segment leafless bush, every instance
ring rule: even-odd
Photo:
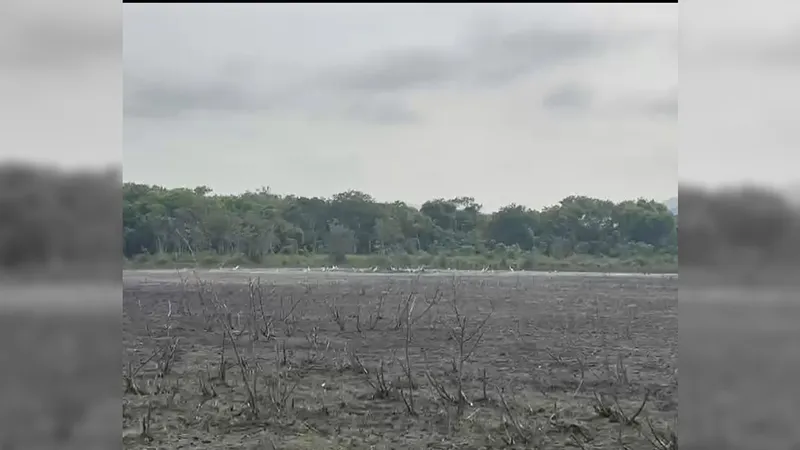
[[[147,409],[145,414],[141,420],[141,429],[140,438],[145,442],[152,442],[153,438],[150,432],[150,428],[152,421],[152,416],[153,406],[149,401],[147,404]]]
[[[217,318],[218,322],[231,345],[239,367],[243,383],[245,387],[248,399],[247,406],[250,414],[253,419],[259,417],[259,405],[254,387],[256,377],[252,375],[252,383],[249,375],[251,371],[237,344],[237,336],[233,334],[230,313],[226,303],[221,301],[217,295],[216,291],[212,291],[212,301],[215,308],[218,312],[222,312],[225,314],[217,314]],[[220,367],[224,367],[224,360]],[[224,359],[224,347],[222,353]]]
[[[409,415],[416,416],[417,414],[414,403],[414,396],[415,382],[413,377],[412,366],[410,358],[410,345],[413,321],[413,313],[417,296],[413,294],[407,298],[405,307],[406,315],[405,322],[404,353],[405,361],[400,362],[401,366],[406,377],[407,385],[407,393],[401,389],[399,391]]]
[[[541,413],[546,411],[541,408],[535,409],[529,404],[523,414],[518,415],[507,400],[505,388],[496,388],[503,412],[505,433],[504,440],[509,446],[519,442],[525,444],[527,448],[541,448],[550,433],[557,433],[563,435],[568,435],[579,448],[586,448],[584,443],[593,439],[589,429],[577,421],[564,414],[565,408],[560,408],[556,399],[546,416],[539,419]],[[531,417],[538,417],[532,421]]]
[[[632,415],[628,415],[620,405],[616,395],[612,395],[613,403],[608,402],[605,395],[594,393],[594,399],[592,407],[598,416],[609,419],[610,422],[617,423],[628,426],[638,426],[637,419],[644,409],[649,398],[649,391],[646,391],[642,401],[638,408]]]
[[[180,301],[178,313],[183,316],[192,316],[193,313],[189,304],[189,298],[190,286],[189,277],[182,273],[178,272],[181,288]]]
[[[678,441],[677,434],[674,428],[670,428],[665,431],[656,430],[651,420],[648,418],[646,422],[648,426],[647,431],[642,433],[655,450],[678,450]]]
[[[289,365],[289,353],[286,347],[286,340],[279,340],[281,341],[276,341],[274,349],[275,353],[275,357],[276,367],[281,367]]]
[[[276,371],[276,373],[265,377],[265,384],[266,398],[274,412],[280,414],[286,412],[293,403],[292,399],[292,395],[297,387],[298,382],[290,383],[287,379],[286,372]]]
[[[479,400],[484,402],[489,401],[489,398],[487,390],[488,380],[489,382],[485,367],[484,369],[483,367],[482,372],[480,379],[482,388],[482,396]]]
[[[374,310],[370,312],[366,319],[365,324],[366,329],[373,332],[377,327],[379,322],[384,319],[383,314],[383,308],[389,291],[382,291],[377,300]],[[362,333],[361,324],[361,307],[359,306],[357,321],[357,330]]]
[[[335,369],[340,373],[347,372],[345,371],[351,370],[355,367],[352,362],[353,357],[348,342],[345,342],[343,349],[338,350],[335,348],[332,349],[333,356],[332,359],[332,363]]]
[[[352,356],[352,360],[353,368],[363,375],[365,380],[369,384],[373,391],[373,399],[386,399],[391,398],[393,391],[393,387],[391,383],[386,380],[386,376],[385,363],[383,359],[380,360],[378,368],[375,370],[370,370],[366,367],[358,356],[353,351]]]
[[[430,368],[426,368],[425,373],[427,379],[436,396],[446,405],[450,404],[454,405],[460,403],[456,396],[449,393],[447,388],[431,373]]]
[[[314,326],[310,332],[306,334],[305,338],[309,346],[308,355],[306,361],[309,363],[313,364],[321,360],[330,348],[330,340],[325,340],[324,349],[320,352],[320,345],[321,343],[319,335],[319,327]]]
[[[586,364],[584,355],[579,352],[575,359],[578,367],[577,378],[578,376],[578,385],[573,393],[573,397],[577,396],[580,392],[584,384],[585,380],[586,373],[588,369]]]
[[[159,358],[157,361],[159,373],[159,377],[162,378],[166,377],[171,371],[180,338],[174,338],[166,345],[161,349]]]
[[[161,349],[157,349],[151,353],[151,355],[142,362],[134,369],[132,368],[132,364],[129,360],[127,367],[127,372],[122,376],[125,383],[125,393],[128,393],[136,395],[147,395],[147,392],[141,389],[136,381],[136,376],[146,365],[148,363],[161,354]]]
[[[295,300],[293,295],[287,296],[279,296],[279,320],[287,324],[295,322],[294,315],[295,311],[302,302],[304,301],[304,297],[300,297]],[[273,286],[273,293],[275,288]]]
[[[218,369],[218,373],[217,378],[219,382],[224,384],[227,383],[227,377],[226,377],[228,365],[225,356],[225,347],[226,340],[228,335],[224,332],[221,339],[220,354],[220,359]]]
[[[338,326],[340,331],[345,331],[346,329],[347,318],[342,313],[336,302],[335,298],[328,302],[329,313],[331,318]]]
[[[257,341],[259,336],[263,337],[268,341],[276,336],[275,335],[272,315],[267,315],[264,305],[264,291],[259,277],[255,281],[251,278],[248,282],[249,304],[250,309],[251,323],[254,329],[259,318],[261,322],[257,330],[253,329],[253,339]]]
[[[539,436],[536,427],[530,427],[519,420],[508,403],[505,397],[505,387],[501,388],[497,387],[498,396],[503,409],[503,420],[505,435],[504,440],[507,445],[512,446],[519,442],[527,445],[531,448],[536,448],[538,445],[532,445]]]
[[[199,387],[201,394],[201,401],[200,406],[207,401],[218,396],[218,395],[213,385],[208,382],[200,374],[198,377]]]
[[[549,348],[545,347],[544,349],[545,351],[557,365],[561,366],[565,366],[567,364],[566,363],[560,355],[555,353]]]
[[[207,332],[213,332],[216,321],[217,313],[215,306],[211,300],[212,293],[214,292],[214,288],[213,284],[199,278],[199,276],[195,273],[197,288],[197,294],[199,302],[200,303],[204,320],[204,330]]]
[[[461,418],[465,406],[469,403],[464,390],[464,365],[469,360],[480,343],[486,331],[486,326],[493,313],[493,307],[491,312],[481,319],[473,321],[466,315],[462,313],[458,291],[459,283],[455,276],[452,281],[452,297],[449,302],[453,315],[450,321],[449,332],[455,344],[453,360],[457,387],[457,394],[451,397],[457,398],[457,415]]]
[[[153,332],[145,318],[144,326],[146,331],[152,342],[156,348],[145,361],[141,363],[133,370],[132,363],[128,362],[127,372],[122,376],[125,383],[125,392],[137,395],[148,395],[148,391],[140,387],[136,381],[136,377],[141,370],[151,361],[155,361],[157,369],[156,377],[160,380],[164,378],[171,373],[172,368],[180,340],[179,336],[174,338],[170,336],[170,330],[172,325],[171,318],[172,317],[171,310],[167,313],[167,321],[164,327],[166,336],[162,337],[169,341],[165,344],[159,344],[159,338]],[[162,383],[159,381],[154,384],[155,391],[159,391]],[[138,302],[139,309],[142,311],[141,303]]]
[[[617,387],[628,387],[630,383],[628,376],[628,371],[625,363],[624,358],[621,354],[617,354],[616,360],[612,369],[608,356],[606,355],[603,360],[603,365],[605,369],[606,375],[613,383]]]

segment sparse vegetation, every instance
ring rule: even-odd
[[[674,422],[677,416],[677,281],[672,278],[585,278],[514,276],[370,275],[327,278],[320,274],[280,274],[260,279],[194,273],[177,281],[144,284],[129,276],[124,291],[123,341],[124,447],[133,449],[167,445],[178,447],[307,449],[326,448],[607,448],[676,449]]]

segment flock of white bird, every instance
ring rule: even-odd
[[[370,268],[341,268],[334,265],[332,266],[323,266],[317,269],[307,267],[302,271],[307,272],[313,272],[317,271],[326,272],[342,272],[365,273],[377,273],[381,272],[396,273],[423,273],[428,272],[432,273],[447,272],[452,272],[457,270],[450,268],[441,270],[427,268],[423,266],[415,267],[390,267],[382,271],[377,265]],[[496,271],[487,266],[482,269],[478,272],[485,273],[493,273]],[[239,270],[240,266],[238,265],[230,269],[234,271]],[[515,272],[514,268],[509,266],[507,271]],[[223,270],[222,266],[218,269]]]

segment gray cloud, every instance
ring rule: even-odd
[[[662,116],[672,118],[677,118],[679,109],[679,104],[677,94],[654,99],[643,104],[643,111],[647,114],[655,116]]]
[[[676,191],[675,121],[643,113],[646,104],[677,84],[677,54],[673,46],[677,30],[677,5],[487,4],[450,5],[294,5],[197,5],[191,9],[174,5],[125,5],[125,179],[173,186],[207,184],[219,192],[240,192],[267,183],[277,192],[305,195],[327,195],[354,187],[382,199],[420,204],[430,198],[474,194],[490,211],[511,202],[540,207],[576,192],[605,198],[672,197]],[[541,106],[547,100],[568,113],[556,113]],[[530,167],[548,166],[531,178]],[[567,184],[563,179],[564,171],[574,173]]]
[[[369,100],[369,101],[354,102],[344,111],[348,116],[356,120],[372,123],[385,125],[414,123],[423,119],[417,113],[407,106],[398,101]]]
[[[793,31],[779,35],[749,34],[744,32],[731,36],[713,39],[704,39],[703,46],[686,46],[680,50],[682,57],[688,61],[688,65],[693,68],[701,66],[715,66],[721,63],[741,67],[745,65],[757,64],[761,67],[794,68],[800,66],[800,27],[794,27]]]
[[[124,115],[134,117],[166,117],[177,116],[190,111],[251,112],[269,109],[270,104],[269,99],[257,97],[256,93],[249,93],[235,84],[224,81],[211,82],[200,85],[171,83],[163,81],[157,82],[125,77],[124,98]]]
[[[572,82],[558,85],[543,96],[540,103],[544,109],[551,112],[587,113],[599,109],[626,116],[635,115],[643,115],[655,118],[677,119],[678,111],[678,102],[677,87],[658,95],[646,94],[640,94],[630,95],[624,98],[614,99],[607,101],[597,101],[593,88],[581,83]]]
[[[614,36],[604,33],[582,30],[562,30],[539,28],[533,28],[509,33],[483,33],[480,39],[472,39],[463,45],[451,48],[434,49],[426,48],[409,49],[377,55],[361,64],[339,69],[339,76],[334,79],[334,84],[347,89],[387,92],[440,86],[444,84],[470,81],[485,84],[506,83],[540,69],[546,69],[571,60],[595,55],[609,48],[611,43],[618,43]]]
[[[386,50],[350,63],[327,66],[298,75],[290,82],[269,82],[270,67],[261,68],[233,58],[219,64],[219,72],[204,81],[158,82],[147,81],[136,75],[136,68],[126,67],[125,86],[125,115],[131,117],[172,117],[197,110],[254,112],[280,108],[318,115],[335,111],[353,119],[377,123],[398,123],[419,119],[401,102],[390,98],[410,91],[450,86],[497,87],[538,71],[553,69],[577,59],[593,57],[610,50],[642,41],[636,32],[616,33],[574,29],[529,28],[507,33],[483,33],[450,47],[412,47]]]
[[[464,63],[463,58],[444,50],[439,50],[421,48],[399,51],[390,51],[380,55],[376,55],[362,64],[339,68],[334,71],[332,79],[327,83],[331,87],[358,91],[381,92],[395,92],[408,89],[431,87],[436,84],[451,80],[458,75]]]
[[[621,114],[625,116],[642,116],[654,119],[677,120],[679,108],[678,89],[677,85],[660,92],[645,92],[633,93],[609,102],[607,105],[610,111]]]
[[[752,44],[750,54],[762,62],[774,66],[800,67],[800,28],[792,33],[781,39],[775,39],[758,41],[753,46]]]
[[[353,95],[345,97],[336,92],[299,86],[278,92],[261,93],[240,87],[234,80],[223,80],[199,84],[188,83],[182,85],[175,83],[155,82],[126,78],[124,113],[128,117],[151,118],[171,118],[194,112],[258,113],[279,109],[284,112],[301,111],[312,117],[342,117],[374,124],[389,124],[410,123],[421,119],[400,100],[378,95]]]
[[[9,0],[0,2],[0,122],[3,129],[0,150],[0,161],[15,160],[38,164],[55,165],[62,169],[97,168],[120,164],[122,160],[122,105],[120,93],[120,75],[122,64],[122,3],[103,0],[79,0],[66,2],[57,0]]]
[[[96,10],[89,14],[67,11],[59,12],[57,6],[38,3],[24,6],[18,5],[5,5],[0,22],[0,66],[9,68],[50,69],[84,65],[96,61],[104,61],[121,58],[122,48],[122,22],[118,10],[114,10],[105,5],[95,4]]]
[[[551,91],[542,98],[542,105],[546,110],[555,111],[584,111],[590,108],[593,102],[593,93],[588,87],[575,83],[571,83],[562,85]]]
[[[691,13],[682,10],[681,37],[681,148],[687,150],[680,153],[680,176],[682,181],[709,187],[734,185],[740,183],[756,183],[768,186],[794,183],[798,178],[795,167],[800,160],[796,151],[800,143],[800,132],[789,122],[800,113],[800,93],[796,88],[800,58],[800,20],[800,3],[783,0],[769,3],[767,8],[753,8],[752,3],[741,0],[689,3]],[[725,20],[719,20],[720,8],[725,8]]]
[[[474,79],[483,83],[500,83],[509,82],[535,72],[555,67],[588,57],[596,57],[607,51],[636,42],[633,33],[616,34],[608,31],[600,32],[589,29],[575,30],[564,30],[541,28],[531,28],[505,34],[490,35],[482,42],[477,42],[471,52],[470,67]]]
[[[16,63],[38,67],[59,66],[84,63],[91,60],[113,58],[120,58],[122,50],[121,29],[115,25],[105,24],[101,26],[85,26],[85,24],[68,22],[58,23],[47,23],[35,24],[26,28],[20,36],[18,51],[12,54],[10,59]]]

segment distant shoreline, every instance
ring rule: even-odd
[[[298,255],[294,254],[274,254],[266,256],[261,262],[257,263],[240,256],[214,255],[198,255],[197,259],[185,254],[180,258],[167,254],[156,255],[144,255],[123,261],[123,269],[221,269],[238,267],[244,269],[301,269],[320,270],[337,265],[341,271],[364,272],[368,271],[385,272],[412,272],[423,268],[428,271],[446,271],[451,270],[509,272],[522,271],[598,273],[661,273],[676,274],[679,270],[677,258],[664,255],[655,255],[647,257],[612,258],[587,255],[575,255],[564,258],[554,258],[543,255],[525,255],[498,257],[483,255],[458,255],[392,254],[388,255],[372,254],[359,254],[347,255],[343,262],[336,264],[332,262],[330,256],[325,254]]]
[[[184,273],[195,271],[212,274],[247,275],[267,274],[326,275],[375,276],[400,275],[452,275],[475,276],[511,276],[520,275],[543,276],[581,276],[604,277],[646,277],[675,278],[679,277],[679,272],[616,272],[594,271],[548,271],[534,270],[502,271],[450,270],[430,269],[422,271],[384,271],[368,272],[349,269],[328,270],[316,269],[308,270],[297,268],[274,268],[264,267],[222,268],[181,267],[183,268],[123,268],[123,279],[126,274],[161,274]]]

